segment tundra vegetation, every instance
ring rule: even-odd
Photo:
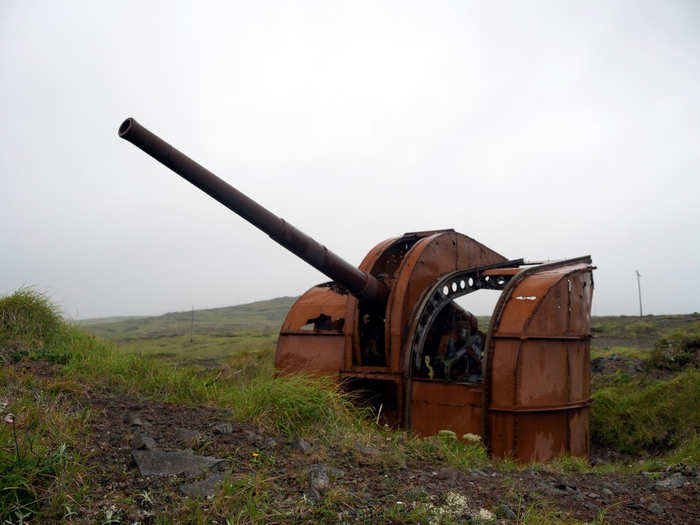
[[[591,426],[595,452],[592,462],[566,457],[542,466],[489,459],[478,439],[458,441],[448,434],[422,439],[383,425],[371,410],[358,405],[342,388],[329,380],[297,376],[274,377],[273,360],[276,333],[293,298],[283,298],[229,308],[171,314],[152,318],[124,318],[70,322],[63,319],[47,297],[31,289],[23,289],[0,299],[0,523],[303,523],[307,522],[410,523],[603,523],[628,521],[630,511],[657,519],[674,515],[667,501],[658,502],[648,483],[680,479],[690,500],[697,495],[700,413],[700,315],[594,318],[593,363],[595,374]],[[176,423],[193,429],[187,448],[194,453],[226,459],[210,497],[182,492],[184,479],[149,480],[141,476],[131,460],[131,443],[144,428],[166,444]],[[151,422],[128,421],[132,408],[150,416]],[[628,499],[635,490],[645,491],[639,502]],[[607,500],[600,490],[616,493]]]

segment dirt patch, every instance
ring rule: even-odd
[[[12,343],[4,346],[0,347],[0,366],[10,366],[16,369],[25,372],[29,372],[42,377],[49,377],[54,375],[60,366],[43,359],[31,359],[27,358],[29,351],[22,345],[18,343]]]
[[[60,366],[43,360],[23,360],[15,365],[15,368],[24,372],[28,372],[41,377],[52,377],[59,370]]]
[[[656,339],[654,336],[633,338],[600,335],[596,334],[591,340],[591,348],[603,349],[617,347],[632,347],[640,349],[653,349]]]

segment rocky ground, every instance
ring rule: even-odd
[[[86,427],[81,430],[80,456],[87,459],[86,480],[91,493],[70,521],[84,523],[154,523],[164,509],[178,507],[187,497],[196,498],[202,510],[217,504],[213,494],[221,495],[221,483],[251,483],[251,479],[264,485],[266,504],[276,512],[264,521],[270,523],[309,522],[374,522],[378,514],[384,522],[401,523],[402,508],[409,512],[417,500],[434,506],[438,512],[460,522],[483,522],[493,516],[498,523],[525,523],[528,510],[540,504],[550,512],[587,522],[625,524],[652,524],[665,523],[700,524],[700,473],[697,467],[677,465],[662,472],[633,474],[560,473],[540,466],[521,470],[500,470],[493,468],[461,470],[420,460],[395,461],[391,456],[395,445],[389,441],[383,446],[358,443],[348,451],[348,444],[335,446],[322,443],[311,436],[289,440],[237,421],[234,407],[229,410],[171,404],[89,388],[73,396],[76,409],[90,411]],[[593,373],[610,374],[618,370],[634,372],[639,365],[635,360],[613,356],[592,362]],[[18,362],[15,367],[45,378],[54,374],[56,367],[40,360]],[[593,465],[635,460],[605,449],[595,449],[591,461]],[[392,508],[391,517],[376,510]]]
[[[292,512],[303,500],[310,508],[331,490],[342,491],[346,500],[338,520],[349,521],[360,520],[376,506],[412,505],[411,494],[426,494],[435,505],[464,518],[477,515],[482,508],[495,513],[502,522],[515,522],[534,501],[543,501],[579,520],[592,522],[602,513],[610,523],[643,524],[672,523],[700,523],[700,480],[697,469],[681,466],[662,473],[632,475],[562,474],[536,469],[505,471],[490,469],[462,471],[436,464],[412,462],[394,467],[382,461],[383,449],[358,445],[351,454],[315,443],[313,439],[298,439],[291,442],[248,425],[236,423],[234,411],[187,407],[119,396],[106,392],[92,392],[83,400],[94,413],[84,433],[97,505],[92,510],[95,521],[109,509],[129,522],[151,522],[161,506],[182,495],[202,497],[202,505],[206,506],[218,483],[227,476],[247,476],[264,466],[279,510]],[[609,460],[603,452],[592,459],[600,463]]]

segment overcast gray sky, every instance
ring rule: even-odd
[[[591,254],[597,267],[593,314],[633,314],[638,311],[635,269],[641,271],[646,312],[655,314],[700,311],[700,245],[697,232],[700,225],[700,3],[695,1],[457,2],[40,2],[3,0],[0,7],[0,294],[29,284],[49,294],[70,318],[149,313],[229,305],[300,293],[325,278],[226,209],[117,136],[117,125],[130,115],[253,198],[356,265],[379,240],[411,231],[454,227],[510,258],[559,258]]]

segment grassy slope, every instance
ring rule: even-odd
[[[278,331],[286,314],[296,299],[295,297],[281,297],[269,300],[234,306],[201,310],[166,313],[160,316],[131,318],[118,321],[99,322],[100,320],[90,320],[86,323],[77,322],[93,334],[113,340],[123,340],[153,338],[177,335],[189,335],[192,327],[195,334],[219,335],[228,335],[240,331],[260,331],[273,333]]]
[[[85,327],[97,325],[99,326],[121,322],[136,319],[141,319],[149,316],[113,316],[111,317],[105,317],[95,318],[81,319],[75,322],[80,326]]]
[[[151,339],[140,339],[118,342],[119,349],[128,353],[134,353],[149,359],[153,359],[177,366],[192,365],[207,368],[213,368],[223,365],[234,356],[243,354],[248,355],[263,353],[271,359],[277,340],[277,333],[247,331],[233,334],[229,336],[205,335],[162,337]]]
[[[694,314],[645,316],[641,318],[636,316],[605,316],[592,318],[593,347],[602,348],[613,346],[628,346],[640,348],[652,348],[656,340],[665,334],[677,330],[700,331],[700,314]]]

